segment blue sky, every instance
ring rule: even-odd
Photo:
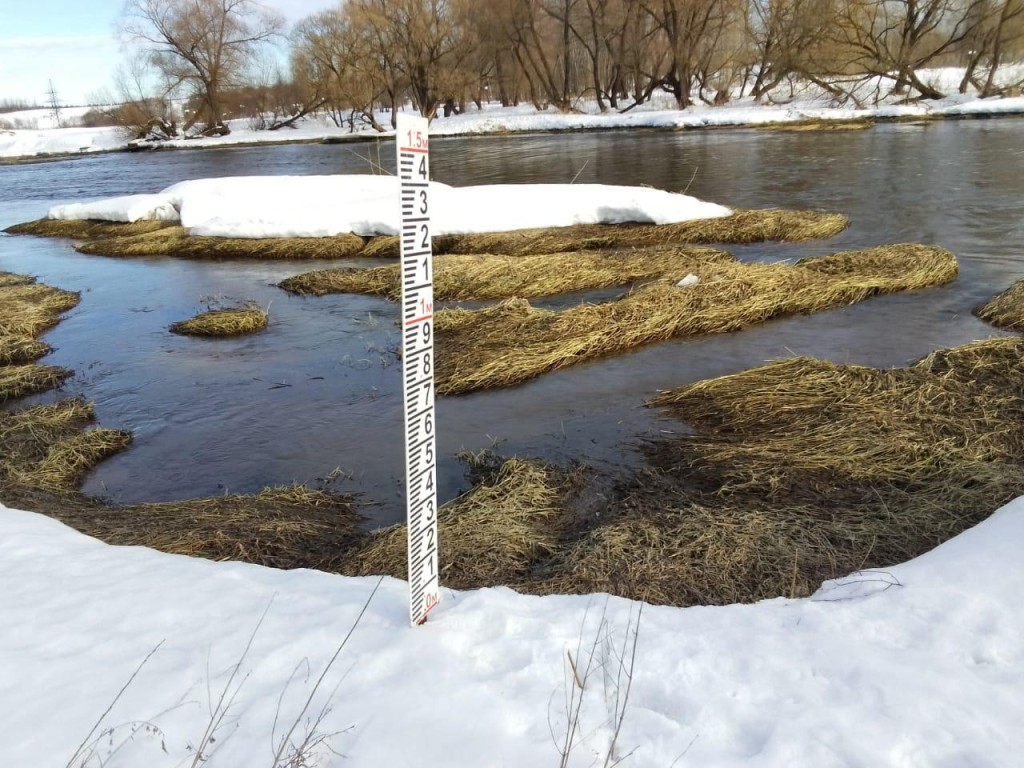
[[[64,104],[81,104],[102,90],[112,91],[114,73],[124,54],[116,33],[116,26],[124,6],[123,0],[0,0],[0,100],[11,99],[45,102],[48,83],[51,79]],[[309,14],[337,4],[337,0],[264,0],[264,4],[280,11],[292,22]]]

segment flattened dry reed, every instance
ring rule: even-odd
[[[34,278],[6,273],[0,273],[4,280],[0,285],[0,335],[20,335],[34,337],[55,325],[59,320],[59,316],[77,305],[80,299],[79,294],[61,290],[35,282]]]
[[[1024,280],[1019,280],[1008,289],[978,308],[975,313],[981,319],[1003,329],[1015,331],[1024,331]]]
[[[142,256],[169,256],[203,260],[255,259],[278,260],[329,259],[349,257],[358,254],[364,247],[363,238],[353,234],[319,238],[266,238],[260,239],[190,236],[184,227],[174,226],[146,233],[122,237],[110,237],[93,240],[77,246],[76,250],[86,254],[121,257]]]
[[[701,282],[687,287],[677,287],[672,280],[656,282],[636,290],[615,301],[594,305],[586,304],[558,312],[535,309],[522,299],[513,299],[482,310],[445,310],[435,315],[439,349],[437,373],[438,393],[453,394],[516,384],[550,371],[666,339],[733,331],[783,315],[813,312],[860,301],[876,294],[942,284],[957,276],[956,258],[945,250],[918,245],[897,245],[843,253],[801,262],[798,266],[718,262],[692,267]]]
[[[32,362],[42,357],[52,351],[49,346],[28,336],[22,335],[0,334],[0,365],[24,364]]]
[[[255,306],[248,305],[241,307],[218,309],[204,312],[188,320],[175,323],[168,329],[175,334],[208,337],[225,337],[243,335],[267,328],[269,316],[267,312]]]
[[[857,119],[853,120],[809,120],[797,122],[775,123],[766,124],[757,126],[758,130],[777,132],[811,132],[848,131],[865,130],[874,127],[874,121],[869,119]]]
[[[481,300],[501,298],[546,296],[574,291],[626,285],[635,281],[674,275],[679,279],[699,265],[735,261],[731,255],[722,251],[692,246],[671,246],[660,248],[607,252],[586,251],[533,256],[474,255],[442,255],[434,259],[434,297],[440,300]],[[279,287],[294,293],[319,296],[329,293],[357,293],[381,295],[397,301],[400,297],[399,266],[388,266],[362,270],[330,269],[305,273],[283,280]]]
[[[458,500],[444,507],[438,517],[439,558],[441,581],[451,588],[470,588],[498,584],[518,585],[528,581],[533,568],[556,550],[563,519],[562,504],[565,480],[561,472],[538,461],[509,459],[500,468],[494,477],[482,483]],[[406,579],[406,526],[397,525],[374,534],[348,558],[341,571],[349,575],[387,574]]]
[[[65,492],[69,492],[75,489],[87,473],[104,459],[127,448],[131,442],[131,436],[128,432],[99,428],[79,432],[58,440],[50,446],[45,457],[36,465],[19,473],[16,481],[23,486]]]
[[[72,371],[59,367],[43,365],[8,365],[0,367],[0,403],[4,403],[17,398],[40,393],[59,386],[68,378],[73,375]]]
[[[145,220],[134,222],[115,222],[96,220],[74,220],[41,219],[14,225],[4,230],[8,234],[66,238],[88,240],[111,237],[122,237],[149,233],[173,226],[172,222]]]
[[[735,210],[731,216],[662,225],[636,224],[611,225],[599,224],[478,234],[438,236],[433,239],[434,254],[463,254],[538,255],[564,252],[664,245],[709,244],[740,244],[768,241],[799,241],[829,238],[844,230],[849,222],[845,215],[810,211],[768,210]],[[399,253],[398,237],[373,237],[360,255],[367,257],[397,257]]]

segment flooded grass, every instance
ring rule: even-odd
[[[502,585],[537,594],[606,592],[671,605],[718,604],[811,594],[823,580],[866,569],[878,569],[917,556],[981,520],[1004,502],[1024,493],[1024,339],[1007,337],[936,352],[908,368],[882,370],[798,357],[662,393],[649,404],[696,430],[697,435],[662,435],[643,444],[645,463],[584,511],[579,501],[594,478],[580,468],[563,469],[529,458],[473,464],[478,475],[471,490],[439,511],[441,580],[447,586],[461,589]],[[406,575],[405,527],[397,526],[367,535],[353,497],[300,487],[266,489],[262,493],[115,507],[76,490],[85,472],[131,443],[129,434],[95,426],[92,405],[74,398],[0,414],[0,496],[5,503],[43,512],[104,541],[214,559],[242,560],[277,567],[309,567],[349,574]],[[683,295],[722,282],[703,299],[707,308],[722,306],[725,294],[765,310],[764,295],[804,292],[834,302],[949,279],[957,269],[951,254],[919,245],[830,255],[791,266],[712,262],[698,284],[680,288],[662,281],[633,293],[672,291]],[[745,283],[727,269],[752,268]],[[633,323],[640,323],[651,306],[638,305]],[[8,288],[32,285],[3,276]],[[478,314],[453,312],[456,323]],[[886,575],[869,571],[864,579],[884,579]],[[726,320],[708,315],[708,328]],[[504,304],[481,312],[506,313]],[[21,368],[5,364],[0,375]],[[781,270],[785,277],[761,280]]]
[[[679,288],[672,279],[658,281],[637,289],[617,300],[599,304],[583,304],[563,311],[537,310],[524,300],[515,298],[482,310],[445,309],[435,316],[438,346],[437,391],[442,394],[455,394],[517,384],[551,371],[667,339],[735,331],[784,315],[811,313],[864,300],[872,295],[939,285],[954,279],[958,272],[956,258],[946,250],[909,244],[846,252],[801,261],[798,265],[716,262],[691,267],[699,283]]]
[[[49,390],[58,386],[73,373],[60,367],[31,364],[49,352],[50,348],[36,338],[59,321],[60,315],[78,304],[80,295],[41,284],[29,276],[0,272],[0,403]]]
[[[1024,331],[1024,280],[1020,280],[1014,283],[1011,287],[977,309],[975,313],[981,319],[1003,329],[1014,331]]]
[[[107,457],[127,448],[132,440],[128,433],[93,426],[93,406],[79,399],[66,399],[54,404],[0,413],[0,496],[7,505],[18,506],[52,516],[83,532],[112,544],[146,546],[166,552],[218,559],[235,559],[277,567],[310,567],[335,570],[344,554],[361,536],[362,522],[351,497],[298,486],[266,489],[260,493],[118,507],[79,493],[76,489],[86,473]]]
[[[992,340],[934,353],[912,367],[887,371],[799,357],[660,394],[651,404],[697,428],[695,436],[666,436],[649,441],[644,448],[649,463],[620,484],[596,514],[580,515],[573,500],[587,476],[534,461],[510,459],[439,515],[441,583],[460,589],[504,584],[529,593],[609,593],[666,605],[727,604],[780,596],[803,597],[813,593],[824,580],[868,569],[880,569],[918,556],[983,519],[1001,505],[1024,492],[1024,339]],[[389,528],[370,536],[342,566],[342,573],[385,573],[404,578],[404,526]],[[884,572],[862,572],[861,579],[885,581]]]
[[[76,397],[49,404],[14,410],[0,410],[0,498],[4,503],[49,515],[85,533],[114,544],[147,546],[167,552],[219,559],[236,559],[279,567],[311,567],[336,570],[342,556],[361,537],[362,524],[352,497],[300,487],[272,488],[257,494],[117,507],[83,495],[77,489],[84,476],[102,460],[129,447],[131,434],[95,426],[92,405]],[[6,326],[41,331],[59,321],[60,308],[77,303],[77,295],[37,284],[29,277],[0,273],[0,305]],[[57,387],[73,372],[52,366],[14,365],[0,360],[0,403]]]
[[[733,256],[723,251],[693,246],[670,246],[657,248],[606,252],[584,251],[534,256],[472,255],[442,255],[434,258],[434,297],[439,300],[483,300],[516,297],[539,297],[584,290],[626,285],[636,281],[676,275],[678,280],[700,265],[735,261]],[[401,290],[398,265],[366,269],[328,269],[300,274],[282,281],[280,287],[292,293],[319,296],[331,293],[358,293],[384,296],[395,301],[399,300]]]
[[[252,333],[267,328],[269,317],[268,312],[250,303],[243,306],[209,310],[199,314],[190,319],[172,324],[168,329],[174,334],[207,337],[230,337]]]

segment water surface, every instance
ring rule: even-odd
[[[466,484],[456,452],[495,447],[503,453],[591,462],[611,472],[638,460],[632,445],[643,435],[686,428],[641,406],[654,392],[796,354],[878,366],[905,365],[938,348],[1003,334],[973,318],[971,309],[1024,276],[1024,161],[1023,122],[1011,119],[909,126],[884,125],[862,132],[783,133],[742,130],[669,133],[651,131],[449,139],[432,142],[434,178],[452,184],[500,182],[589,182],[648,185],[676,190],[735,207],[810,208],[847,213],[852,227],[828,243],[756,245],[733,249],[742,259],[771,261],[910,240],[949,248],[960,258],[961,278],[947,287],[880,298],[812,316],[787,318],[737,333],[660,344],[552,374],[518,387],[438,401],[439,489],[442,499],[454,496]],[[362,296],[293,297],[274,285],[294,273],[351,262],[289,263],[258,261],[208,263],[166,258],[114,259],[76,254],[68,241],[0,236],[0,269],[37,275],[46,282],[82,293],[82,303],[44,338],[57,349],[46,361],[77,372],[63,390],[92,400],[102,425],[132,430],[136,441],[128,451],[102,464],[88,479],[84,490],[123,502],[254,491],[293,480],[360,492],[373,519],[390,523],[402,517],[401,392],[396,307],[385,300]],[[0,227],[41,216],[55,203],[149,191],[189,178],[258,174],[338,174],[371,172],[371,162],[393,167],[392,144],[304,145],[95,156],[38,165],[0,166]],[[173,336],[166,327],[197,312],[210,296],[252,299],[271,309],[268,331],[238,340],[203,340]]]

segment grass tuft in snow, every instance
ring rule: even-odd
[[[685,275],[698,265],[734,261],[734,257],[725,252],[702,247],[670,246],[661,248],[607,252],[587,251],[528,256],[486,255],[442,255],[434,259],[434,297],[439,300],[482,300],[515,297],[532,297],[553,295],[575,291],[626,285],[639,280]],[[358,293],[382,295],[397,302],[401,290],[398,265],[368,269],[329,269],[300,274],[282,281],[280,287],[293,293],[318,296],[330,293]]]
[[[364,248],[364,238],[351,234],[317,238],[269,238],[257,239],[190,236],[184,227],[173,226],[145,233],[126,236],[95,239],[78,246],[76,250],[85,254],[122,257],[141,256],[170,256],[195,259],[219,260],[244,259],[292,260],[345,258],[356,255]]]
[[[208,337],[228,337],[252,333],[267,328],[269,316],[268,312],[250,302],[242,306],[209,310],[187,320],[172,324],[169,329],[174,334]]]
[[[1008,289],[977,309],[976,314],[979,318],[1003,329],[1017,331],[1024,331],[1024,280],[1019,280]]]
[[[513,299],[481,310],[444,310],[436,315],[438,352],[437,387],[440,394],[453,394],[517,384],[553,370],[671,338],[735,331],[783,315],[814,312],[860,301],[877,294],[935,286],[953,280],[959,271],[955,257],[945,250],[907,243],[802,260],[798,265],[714,261],[689,265],[677,275],[637,289],[617,300],[599,304],[583,304],[563,311],[537,310],[523,299]],[[676,280],[689,272],[696,274],[700,282],[684,287],[676,286]]]

